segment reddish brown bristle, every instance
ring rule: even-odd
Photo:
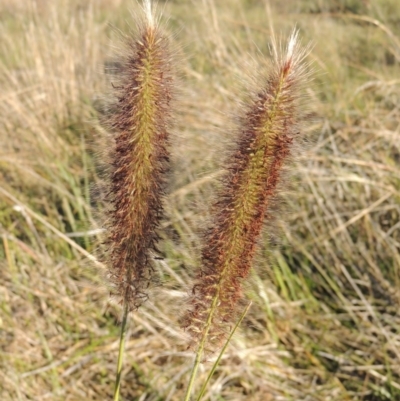
[[[213,207],[212,227],[205,234],[202,256],[202,267],[197,276],[190,302],[191,306],[185,317],[184,326],[191,336],[194,344],[198,344],[205,351],[210,350],[223,339],[236,311],[236,306],[242,295],[242,282],[249,274],[264,221],[269,217],[272,202],[276,198],[278,186],[281,180],[282,170],[290,155],[293,142],[298,133],[299,113],[298,93],[304,76],[302,62],[304,55],[297,47],[295,33],[290,40],[286,54],[277,59],[264,88],[255,95],[248,105],[239,125],[236,146],[226,161],[226,171],[217,200]]]
[[[112,295],[128,305],[129,310],[137,309],[147,297],[147,290],[154,278],[152,263],[152,254],[157,253],[156,246],[158,239],[157,230],[163,211],[162,202],[169,156],[168,146],[170,118],[171,113],[170,106],[173,79],[167,40],[153,20],[147,20],[138,37],[129,44],[129,54],[122,65],[120,84],[115,87],[117,100],[114,108],[115,112],[111,117],[109,123],[115,134],[115,146],[112,152],[109,199],[112,206],[110,212],[108,224],[108,237],[107,241],[109,260],[108,276],[113,288]]]

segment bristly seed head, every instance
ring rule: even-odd
[[[190,302],[190,308],[184,319],[184,327],[192,338],[192,346],[197,345],[206,352],[210,351],[222,341],[236,311],[237,304],[242,295],[242,281],[248,276],[264,222],[270,217],[271,205],[277,196],[277,192],[281,179],[283,166],[287,163],[291,155],[294,141],[299,134],[299,127],[301,120],[301,99],[304,95],[301,89],[307,79],[308,69],[304,59],[310,48],[302,49],[298,43],[298,32],[294,30],[284,51],[274,40],[272,45],[273,65],[264,87],[256,93],[246,106],[237,128],[236,146],[227,159],[222,185],[213,208],[212,225],[205,234],[202,255],[202,267],[196,278]]]
[[[154,278],[154,269],[152,265],[152,255],[157,252],[156,245],[158,238],[157,231],[163,212],[163,198],[169,155],[168,148],[173,78],[168,39],[160,30],[155,22],[150,1],[144,0],[145,20],[136,38],[128,43],[128,50],[120,72],[120,83],[115,87],[116,97],[114,111],[108,122],[114,134],[115,147],[111,152],[111,164],[109,180],[109,200],[111,205],[108,221],[108,236],[106,241],[109,263],[108,276],[112,286],[112,296],[117,298],[120,303],[126,302],[130,311],[136,309],[147,299],[147,290]]]

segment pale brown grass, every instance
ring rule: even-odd
[[[208,1],[192,3],[170,0],[163,11],[188,57],[183,62],[185,74],[174,161],[177,173],[171,177],[171,194],[167,203],[163,250],[167,258],[157,264],[164,284],[140,313],[134,315],[127,347],[122,397],[127,400],[181,400],[192,359],[178,321],[187,286],[198,262],[198,234],[207,216],[207,207],[213,193],[229,124],[226,114],[233,112],[246,73],[259,49],[268,55],[269,16],[277,32],[291,28],[296,21],[304,39],[316,42],[311,56],[320,72],[309,92],[313,102],[312,142],[296,168],[293,190],[286,195],[288,206],[282,220],[282,246],[262,251],[272,257],[259,259],[247,292],[255,303],[226,354],[209,389],[208,400],[359,400],[372,401],[397,400],[400,393],[400,273],[400,215],[399,64],[400,56],[397,1],[303,1],[271,2],[270,16],[261,1]],[[101,202],[90,194],[92,185],[99,181],[96,168],[94,138],[102,135],[96,117],[107,80],[101,73],[112,52],[110,45],[118,34],[109,23],[127,32],[129,1],[58,1],[48,2],[3,1],[0,6],[0,144],[0,231],[2,242],[0,249],[0,396],[2,400],[105,400],[111,397],[118,344],[119,308],[108,304],[102,281],[102,268],[93,262],[101,229],[87,235],[80,233],[99,228],[91,214],[101,213]],[[210,366],[204,364],[199,380],[203,379]]]

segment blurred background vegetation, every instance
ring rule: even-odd
[[[304,44],[311,40],[315,45],[309,58],[317,71],[307,90],[311,123],[303,131],[306,143],[291,169],[291,189],[284,194],[286,205],[273,227],[266,227],[259,257],[246,291],[254,303],[219,367],[205,398],[211,400],[379,401],[400,400],[400,8],[397,0],[172,0],[159,2],[163,22],[181,50],[178,65],[182,72],[178,115],[173,143],[173,165],[162,233],[165,259],[158,262],[162,283],[145,307],[132,316],[122,389],[123,400],[181,400],[193,356],[185,347],[185,336],[179,328],[179,317],[187,296],[188,284],[198,263],[199,237],[218,180],[221,156],[231,135],[230,115],[235,114],[250,78],[268,58],[268,44],[272,30],[287,35],[296,23]],[[101,145],[106,136],[98,120],[108,110],[105,94],[110,91],[112,78],[107,67],[115,63],[115,45],[132,32],[138,5],[132,0],[1,0],[0,11],[0,400],[111,400],[118,344],[120,308],[109,303],[101,265],[94,260],[101,241]],[[211,365],[205,364],[198,380],[202,381]],[[272,234],[280,246],[267,245]]]

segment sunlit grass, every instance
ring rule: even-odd
[[[163,14],[185,51],[183,87],[173,161],[176,174],[172,175],[163,234],[165,259],[157,264],[164,286],[156,290],[152,301],[136,316],[128,339],[122,399],[181,400],[192,358],[179,327],[180,308],[199,256],[199,234],[208,216],[207,208],[214,194],[229,113],[233,112],[247,80],[246,75],[259,51],[267,55],[271,30],[286,33],[296,22],[304,39],[316,43],[310,57],[319,71],[308,95],[312,98],[312,124],[306,153],[296,166],[283,220],[275,222],[281,229],[280,246],[262,250],[247,291],[254,303],[221,363],[209,389],[208,399],[241,400],[397,400],[400,392],[400,293],[400,179],[399,105],[400,13],[397,0],[359,1],[315,0],[272,2],[269,12],[262,1],[218,1],[190,2],[169,0]],[[103,75],[104,65],[113,60],[113,38],[128,30],[131,18],[127,10],[135,6],[129,1],[31,1],[5,0],[0,4],[0,177],[0,394],[2,400],[102,400],[111,398],[118,345],[118,308],[107,304],[108,294],[103,285],[103,269],[92,261],[101,240],[97,216],[102,214],[100,175],[96,140],[102,133],[97,117],[108,106],[101,97],[113,77]],[[206,379],[209,364],[198,379]]]

